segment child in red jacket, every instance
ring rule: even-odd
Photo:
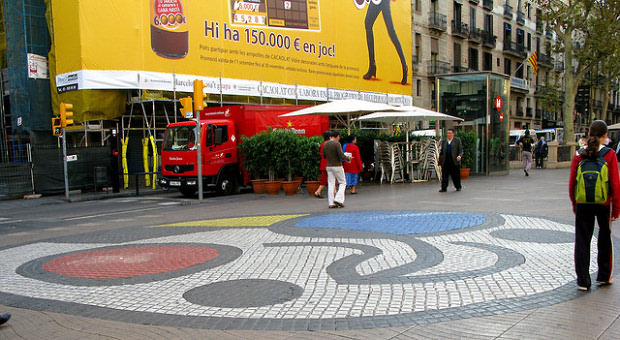
[[[617,157],[615,152],[607,150],[603,145],[607,138],[607,124],[601,120],[596,120],[590,126],[587,146],[579,151],[572,161],[569,182],[569,194],[575,215],[575,245],[574,256],[578,289],[584,291],[589,290],[591,285],[589,269],[590,261],[590,246],[593,233],[595,217],[598,223],[599,228],[598,243],[598,273],[596,281],[602,285],[611,284],[613,254],[610,228],[611,222],[616,220],[620,215],[620,180]],[[599,204],[587,204],[577,203],[575,195],[577,180],[577,170],[582,160],[598,158],[599,152],[605,153],[603,157],[607,163],[608,171],[608,194],[606,202]]]
[[[351,187],[351,194],[356,194],[356,188],[359,183],[359,173],[363,170],[363,166],[358,146],[356,145],[357,141],[357,137],[352,134],[349,138],[349,142],[343,146],[343,151],[346,155],[350,155],[351,161],[343,163],[345,173],[346,181],[346,185]]]

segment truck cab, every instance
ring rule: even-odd
[[[229,194],[237,191],[242,177],[241,170],[239,166],[237,145],[238,139],[234,122],[226,119],[201,120],[202,158],[202,165],[203,185],[208,189],[215,189],[218,193]],[[178,188],[184,196],[193,196],[198,189],[197,176],[198,172],[194,165],[197,159],[197,143],[195,130],[196,122],[192,121],[183,122],[170,124],[166,131],[162,151],[162,177],[159,184],[163,187]]]

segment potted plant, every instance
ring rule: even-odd
[[[296,194],[299,185],[297,181],[293,181],[293,174],[294,166],[299,158],[299,148],[303,137],[298,135],[294,132],[289,130],[277,130],[273,132],[274,141],[273,150],[275,158],[275,164],[277,173],[285,177],[285,181],[281,182],[286,195],[292,195]]]
[[[472,131],[458,131],[455,135],[461,140],[463,147],[463,156],[461,162],[461,179],[466,179],[470,176],[471,167],[474,163],[474,157],[477,139],[477,135]]]
[[[267,136],[265,132],[261,132],[251,137],[242,136],[242,142],[239,146],[243,165],[253,179],[251,182],[255,193],[261,194],[265,193],[265,178],[267,173],[266,166],[266,159],[265,149],[268,136]]]
[[[300,145],[299,161],[301,173],[305,179],[306,188],[310,196],[313,196],[321,182],[317,180],[320,176],[320,156],[319,151],[321,142],[324,140],[320,137],[312,137],[310,138],[305,138]]]

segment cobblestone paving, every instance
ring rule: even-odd
[[[0,298],[10,305],[32,309],[49,310],[60,306],[65,313],[124,321],[199,328],[292,330],[368,328],[422,324],[478,316],[503,314],[550,305],[578,297],[573,270],[573,226],[542,218],[513,215],[399,211],[395,212],[370,212],[318,215],[262,216],[177,223],[173,225],[126,229],[123,237],[109,238],[104,233],[55,239],[0,250],[0,288]],[[176,261],[163,261],[173,249],[179,250]],[[192,257],[181,250],[201,249]],[[596,261],[593,255],[591,269],[596,272]],[[108,270],[125,275],[104,275]],[[98,264],[94,273],[87,263]]]

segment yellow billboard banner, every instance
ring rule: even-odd
[[[63,1],[52,0],[57,61],[57,87],[59,92],[81,89],[114,89],[133,88],[186,91],[191,89],[191,80],[198,78],[204,81],[209,93],[323,100],[344,97],[362,97],[368,100],[411,104],[411,3],[407,0],[185,0],[98,1],[94,0]]]

